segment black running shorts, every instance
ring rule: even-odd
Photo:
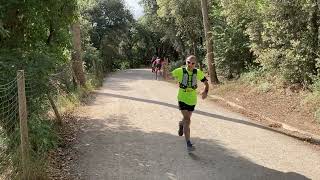
[[[178,104],[179,102],[179,109],[181,110],[194,111],[195,105],[189,105],[183,102],[179,101]]]

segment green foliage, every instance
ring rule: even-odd
[[[269,82],[265,82],[261,84],[257,87],[258,92],[259,91],[265,93],[269,92],[272,88],[272,84],[268,83]]]
[[[120,69],[123,70],[128,69],[130,66],[129,62],[125,61],[122,61],[120,64]]]
[[[197,54],[202,55],[200,49],[202,45],[200,41],[203,34],[201,9],[200,2],[195,0],[187,1],[183,1],[163,0],[159,1],[151,0],[141,0],[142,3],[145,9],[145,16],[140,19],[139,23],[152,33],[152,36],[148,54],[149,60],[154,55],[161,57],[168,57],[172,61],[184,59],[188,54]]]
[[[200,1],[194,0],[187,1],[179,0],[159,0],[157,2],[159,8],[157,12],[160,24],[161,25],[156,26],[161,29],[164,33],[162,40],[172,43],[174,48],[183,56],[187,56],[189,54],[197,54],[197,44],[201,44],[199,41],[203,34],[202,16],[201,7]]]
[[[73,92],[65,95],[61,95],[57,97],[57,106],[58,106],[61,113],[64,113],[72,111],[73,109],[79,105],[80,105],[80,100],[78,99],[79,97],[77,93]]]
[[[286,50],[285,58],[283,62],[281,63],[280,68],[281,74],[287,82],[292,83],[300,83],[305,85],[310,83],[311,81],[312,75],[313,77],[312,73],[308,67],[307,58],[302,55],[304,54],[295,51],[297,51],[296,47],[294,50]]]
[[[77,0],[63,1],[65,0],[55,0],[43,1],[30,0],[26,1],[1,1],[0,10],[0,86],[12,80],[16,77],[17,70],[25,70],[29,136],[33,161],[28,165],[39,172],[45,172],[44,159],[46,153],[51,149],[57,146],[57,134],[53,125],[48,119],[47,114],[50,107],[47,98],[47,93],[54,94],[63,86],[70,87],[71,78],[67,75],[62,75],[69,78],[58,79],[63,76],[56,77],[52,74],[65,74],[60,72],[63,69],[68,66],[70,58],[71,38],[69,31],[70,26],[77,17]],[[13,128],[10,132],[3,122],[0,123],[1,131],[8,131],[7,135],[0,132],[1,135],[5,135],[5,137],[0,137],[4,140],[0,150],[0,154],[4,153],[4,157],[0,157],[3,163],[0,164],[1,168],[1,173],[8,167],[12,168],[14,176],[21,172],[20,165],[21,160],[20,151],[20,138],[17,118],[10,122]]]
[[[40,44],[60,44],[67,39],[63,38],[68,34],[68,28],[69,24],[75,17],[76,0],[72,0],[67,2],[62,0],[52,0],[44,2],[42,1],[30,0],[28,1],[3,1],[1,4],[0,13],[3,24],[3,26],[8,33],[9,37],[1,39],[0,46],[2,48],[20,48],[32,50],[32,49]]]
[[[217,65],[217,71],[222,75],[228,78],[233,78],[234,75],[239,76],[240,74],[248,69],[248,67],[254,65],[254,59],[253,55],[250,50],[250,41],[249,36],[245,33],[246,27],[251,21],[250,17],[246,14],[240,12],[245,12],[250,7],[246,7],[247,4],[243,2],[235,1],[232,3],[223,0],[217,2],[213,4],[213,9],[211,14],[211,18],[213,22],[213,26],[214,48],[215,61]]]
[[[263,77],[263,73],[261,69],[253,69],[249,71],[241,74],[240,80],[244,82],[248,83],[252,85],[254,85],[258,84]]]
[[[129,69],[134,62],[131,61],[134,59],[129,60],[125,59],[116,59],[112,65],[113,70],[124,70]]]
[[[253,1],[237,0],[233,1],[221,0],[216,0],[213,5],[213,10],[211,16],[214,22],[213,30],[215,42],[215,50],[216,60],[220,73],[228,76],[246,71],[252,66],[260,66],[264,72],[273,74],[285,84],[298,83],[307,85],[312,83],[313,76],[317,74],[317,65],[319,62],[319,22],[319,1],[296,1],[292,4],[287,1],[257,0]]]
[[[121,38],[121,34],[125,33],[129,30],[130,24],[133,20],[132,14],[125,7],[122,1],[118,0],[105,0],[97,2],[99,3],[88,11],[91,24],[95,24],[92,30],[91,35],[91,39],[95,48],[100,49],[103,39],[106,38],[114,43],[117,41],[119,44],[119,38]]]
[[[100,67],[98,66],[101,65],[102,61],[100,53],[96,48],[91,46],[87,46],[84,52],[83,56],[83,60],[85,64],[86,70],[89,72],[93,73],[97,71],[101,71]]]
[[[315,2],[307,1],[309,2],[298,1],[294,3],[288,3],[285,1],[265,1],[267,3],[260,5],[264,7],[257,11],[259,16],[260,16],[259,21],[253,21],[249,26],[247,32],[251,39],[252,43],[251,47],[257,57],[257,62],[261,64],[264,69],[271,72],[275,72],[284,79],[286,84],[295,83],[308,84],[312,83],[312,78],[316,71],[316,65],[318,50],[318,48],[314,48],[318,41],[318,33],[313,31],[314,24],[311,19],[315,9],[313,7]],[[317,42],[313,42],[315,38]]]
[[[38,116],[34,114],[28,118],[29,138],[31,148],[30,149],[31,159],[28,165],[31,169],[32,177],[45,177],[45,163],[46,153],[50,150],[57,147],[58,143],[58,138],[55,126],[51,121],[43,116]],[[10,136],[4,137],[0,137],[2,141],[2,145],[7,147],[6,152],[1,155],[0,171],[2,172],[7,171],[8,166],[10,166],[11,175],[9,175],[11,179],[21,179],[22,166],[21,162],[20,139],[20,132],[19,127],[16,127],[14,132]]]
[[[87,81],[85,87],[86,91],[89,91],[85,94],[87,95],[90,92],[96,88],[98,88],[102,86],[103,84],[104,77],[102,75],[92,74],[87,74]]]
[[[100,1],[85,13],[85,17],[93,26],[89,30],[90,38],[92,42],[94,47],[101,52],[103,72],[111,71],[114,66],[115,60],[122,59],[128,59],[132,58],[132,49],[133,45],[132,38],[132,32],[131,32],[134,21],[133,16],[125,6],[123,1],[119,0],[104,0]]]
[[[56,96],[57,102],[57,107],[60,109],[61,113],[64,113],[72,111],[74,108],[80,105],[81,105],[82,101],[86,99],[88,97],[89,93],[93,91],[96,88],[101,86],[102,84],[102,79],[98,78],[95,74],[88,73],[86,78],[87,80],[85,86],[81,87],[77,87],[73,89],[67,93],[65,92],[61,92]]]
[[[316,78],[314,80],[313,86],[312,84],[311,88],[313,92],[318,92],[316,91],[320,92],[320,77]]]
[[[272,77],[272,74],[266,72],[261,69],[257,68],[253,68],[246,72],[241,74],[240,78],[240,82],[242,82],[246,84],[249,84],[254,87],[259,92],[267,93],[267,92],[271,91],[274,87],[278,85],[276,81],[274,81],[274,77]]]
[[[176,29],[176,35],[178,35],[182,38],[186,40],[185,43],[187,43],[190,48],[199,38],[203,32],[202,20],[201,7],[200,1],[194,0],[187,1],[179,0],[159,0],[157,2],[159,6],[158,13],[159,17],[167,21],[171,19],[173,20],[171,25],[175,25]]]
[[[313,90],[313,92],[308,94],[303,101],[302,104],[307,105],[309,105],[313,110],[317,110],[318,106],[319,108],[320,100],[320,91],[318,88],[317,90]]]
[[[169,71],[172,72],[173,70],[182,66],[185,64],[185,61],[177,61],[175,62],[171,62],[169,65]]]
[[[310,109],[314,112],[314,116],[316,120],[320,123],[320,106],[319,108],[320,100],[320,78],[318,77],[313,80],[314,82],[310,87],[311,93],[308,93],[307,95],[302,102],[303,105],[306,106],[310,107]]]
[[[32,150],[35,154],[34,155],[36,156],[40,154],[43,155],[50,150],[58,146],[58,137],[56,132],[55,131],[55,127],[52,121],[36,115],[34,115],[29,118],[29,125],[28,123],[30,142]]]

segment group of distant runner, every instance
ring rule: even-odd
[[[155,75],[156,79],[158,79],[158,75],[159,76],[161,72],[161,68],[162,68],[164,63],[164,59],[156,56],[153,56],[151,60],[152,72],[156,74]]]

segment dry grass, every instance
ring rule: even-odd
[[[319,108],[320,100],[320,94],[312,93],[307,91],[293,92],[290,89],[276,88],[273,84],[264,82],[252,83],[245,82],[241,80],[235,81],[227,81],[219,85],[213,86],[211,88],[210,94],[220,96],[227,100],[242,106],[251,111],[256,112],[277,121],[287,123],[292,126],[313,133],[319,134],[320,127],[317,122],[320,122],[320,112]]]

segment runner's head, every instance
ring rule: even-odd
[[[193,70],[195,67],[197,58],[196,60],[196,56],[192,55],[191,55],[187,57],[186,60],[186,64],[189,70]]]

